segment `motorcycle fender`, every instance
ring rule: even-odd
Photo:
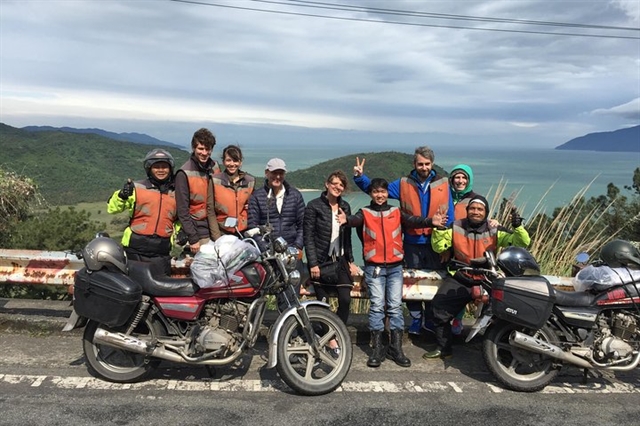
[[[87,319],[78,315],[75,310],[72,310],[71,314],[62,330],[64,332],[68,332],[74,330],[72,329],[81,328],[85,326],[87,322]]]
[[[479,317],[473,325],[465,341],[468,342],[472,340],[478,333],[483,334],[491,323],[493,316],[491,315],[484,315]]]
[[[301,320],[295,307],[291,307],[280,314],[273,326],[269,338],[268,360],[266,368],[272,368],[276,366],[277,362],[277,345],[279,334],[285,321],[291,316],[296,316],[298,321],[302,321]],[[307,306],[316,305],[329,309],[331,307],[327,303],[315,300],[310,300],[308,301],[300,302],[300,304],[305,310]]]

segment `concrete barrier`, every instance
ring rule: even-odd
[[[54,251],[18,250],[0,249],[0,284],[5,283],[27,285],[40,285],[65,286],[71,294],[76,272],[84,266],[83,261],[73,253]],[[446,273],[445,271],[434,271],[406,269],[404,273],[403,300],[431,300],[436,293]],[[353,276],[354,284],[351,294],[353,298],[368,298],[362,275]],[[172,277],[184,277],[189,275],[188,261],[180,260],[172,262]],[[548,276],[546,277],[554,287],[565,290],[573,290],[570,277]],[[301,288],[301,294],[314,295],[312,283]]]

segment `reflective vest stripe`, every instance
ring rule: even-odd
[[[220,227],[228,232],[234,232],[234,229],[224,227],[223,224],[227,217],[236,217],[238,220],[238,230],[242,231],[247,229],[248,213],[247,207],[249,199],[254,189],[255,181],[252,177],[248,176],[246,186],[239,187],[236,189],[225,184],[221,178],[213,176],[211,181],[214,186],[214,206],[216,214],[216,219]]]
[[[165,238],[169,237],[173,234],[174,224],[177,218],[177,211],[174,191],[162,194],[155,188],[149,189],[143,184],[135,182],[135,204],[133,214],[129,224],[131,231],[137,234],[150,236],[155,235]]]
[[[384,211],[376,211],[366,207],[362,209],[364,217],[363,226],[363,254],[365,261],[380,264],[390,264],[399,262],[403,260],[401,216],[400,208],[392,207],[388,210]]]
[[[485,251],[489,250],[496,251],[498,239],[497,236],[497,228],[488,228],[485,232],[477,234],[466,231],[461,225],[462,221],[456,220],[453,225],[452,232],[452,246],[454,251],[453,255],[455,259],[470,265],[470,260],[475,258],[482,257]]]
[[[404,213],[414,216],[422,216],[422,212],[420,195],[418,186],[405,176],[400,181],[400,206]],[[432,217],[438,210],[441,205],[449,206],[449,184],[447,178],[439,178],[429,184],[429,207],[426,217]],[[416,228],[414,229],[405,229],[405,233],[412,235],[430,235],[433,228]]]

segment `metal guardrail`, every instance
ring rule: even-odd
[[[66,286],[71,294],[76,272],[84,266],[83,261],[77,257],[74,253],[55,251],[21,250],[0,249],[0,283],[32,285]],[[446,271],[431,271],[407,269],[404,273],[403,300],[431,300],[438,290],[441,280],[445,277]],[[362,282],[364,276],[354,276],[354,286],[351,293],[352,298],[369,298]],[[557,288],[568,290],[573,290],[570,277],[548,276],[546,278]],[[174,261],[172,265],[172,277],[183,277],[188,276],[189,270],[184,261]],[[301,294],[313,295],[313,285],[301,288]]]

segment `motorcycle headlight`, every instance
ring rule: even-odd
[[[287,256],[285,263],[285,267],[288,272],[290,272],[296,269],[297,263],[297,257],[293,256]]]
[[[284,253],[287,249],[288,245],[284,238],[280,237],[278,237],[274,242],[274,248],[277,253]]]
[[[301,279],[301,275],[299,271],[298,270],[294,270],[289,274],[288,279],[288,283],[294,287],[300,284]]]

